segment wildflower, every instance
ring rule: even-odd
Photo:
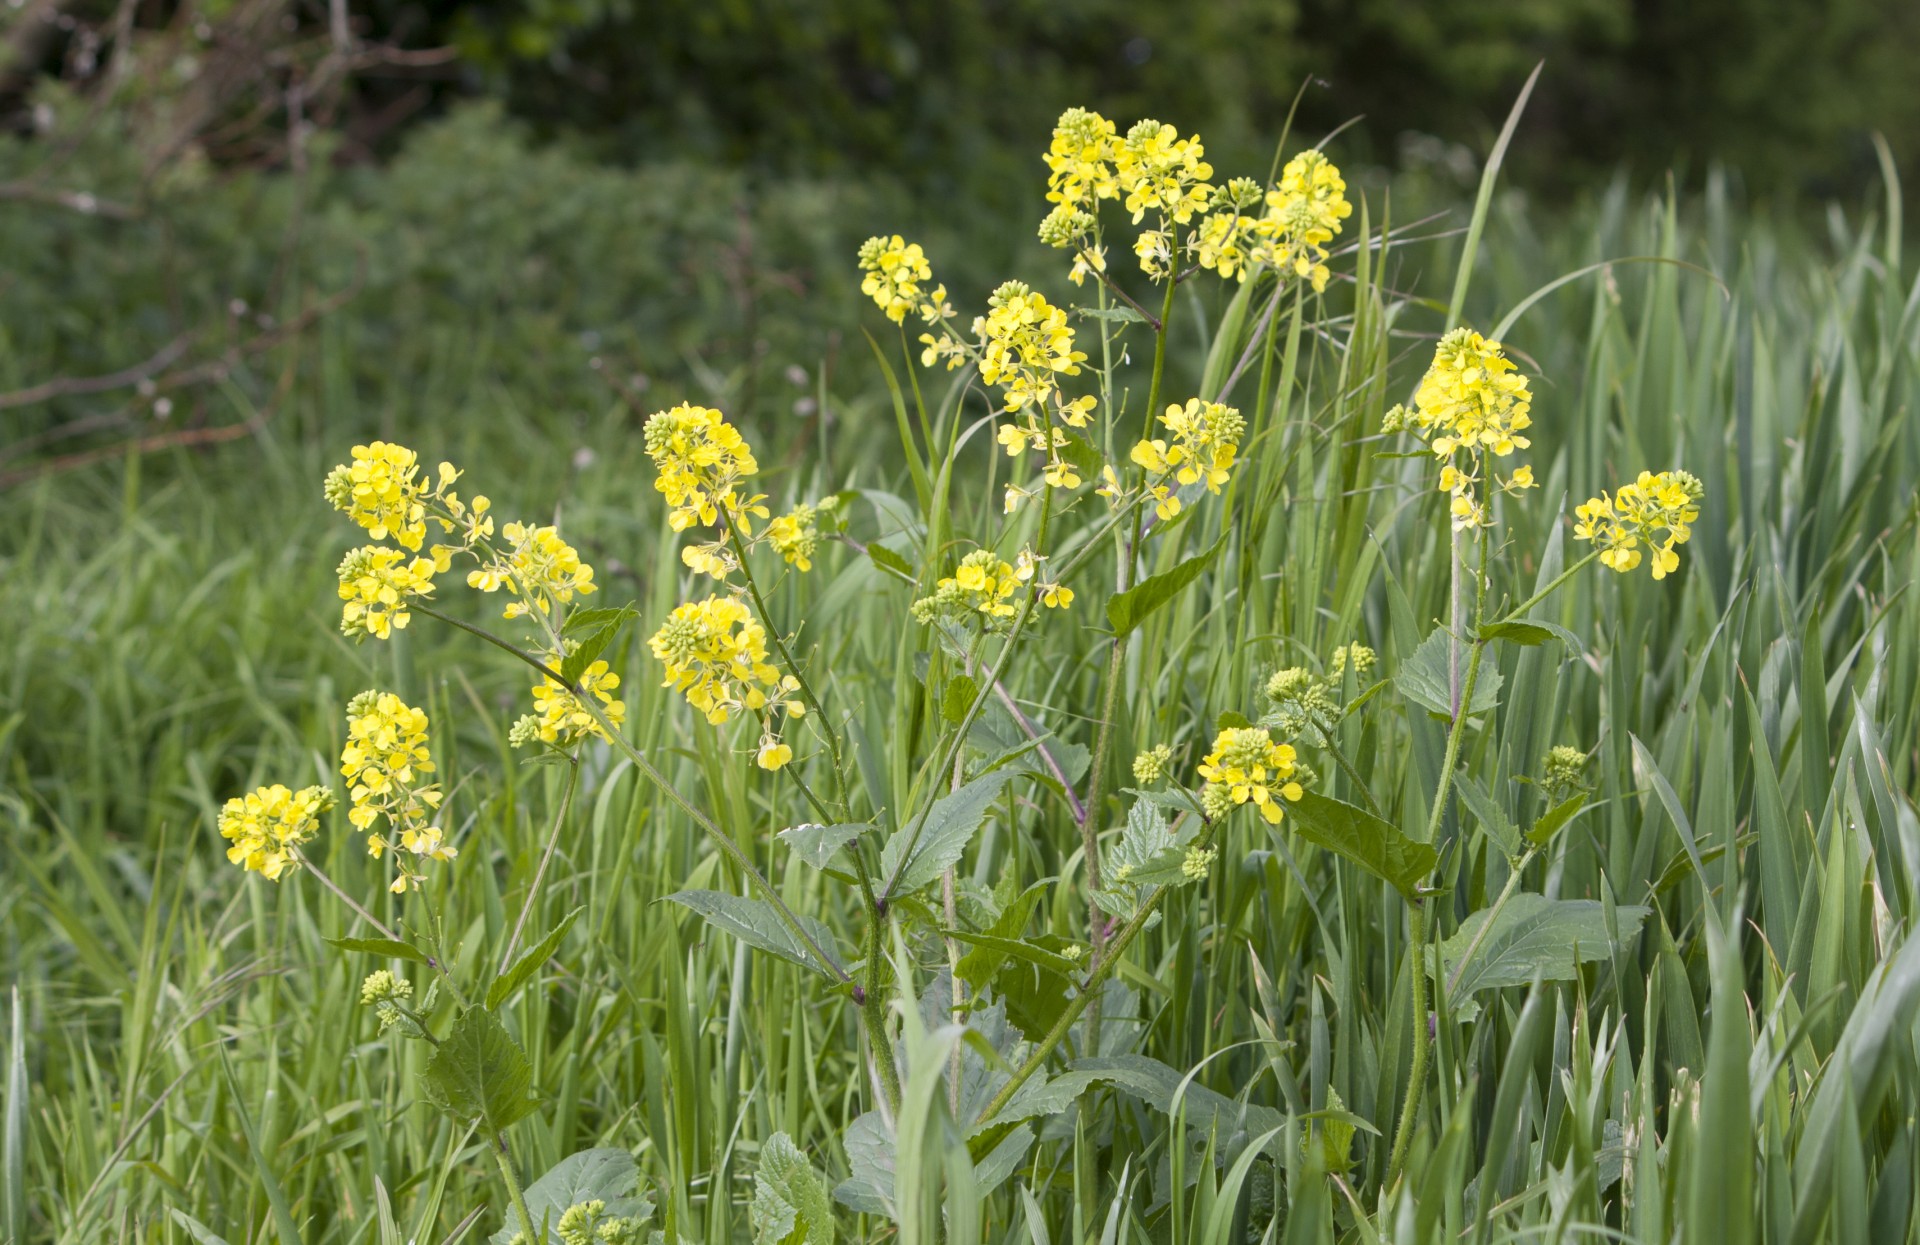
[[[543,676],[541,683],[532,689],[535,714],[522,742],[537,738],[545,743],[562,746],[590,736],[606,738],[606,732],[576,692],[560,684],[550,676]],[[625,704],[612,696],[621,681],[604,660],[592,662],[580,676],[579,684],[590,695],[599,701],[605,718],[616,727],[624,724]]]
[[[1119,197],[1120,186],[1114,165],[1121,148],[1113,123],[1094,111],[1073,107],[1062,114],[1053,131],[1051,143],[1043,158],[1049,170],[1047,201],[1070,208],[1094,207],[1098,199]]]
[[[1613,497],[1604,492],[1576,508],[1575,537],[1596,543],[1602,563],[1621,574],[1634,568],[1643,560],[1639,544],[1644,541],[1652,555],[1651,574],[1657,581],[1678,568],[1679,556],[1674,547],[1690,539],[1690,525],[1697,520],[1705,486],[1692,474],[1677,470],[1654,474],[1644,471],[1631,483],[1622,486]]]
[[[1050,304],[1043,295],[1018,281],[1008,281],[997,288],[989,298],[989,314],[976,320],[973,330],[982,342],[981,378],[986,384],[999,385],[1005,390],[1005,410],[1018,411],[1031,404],[1040,404],[1057,390],[1057,375],[1077,376],[1087,355],[1073,349],[1074,335],[1064,310]]]
[[[816,521],[817,509],[811,505],[801,504],[788,513],[772,520],[765,531],[767,540],[786,562],[804,572],[812,570],[812,556],[816,548],[818,536]]]
[[[1172,441],[1157,438],[1140,440],[1132,449],[1130,459],[1148,472],[1148,491],[1156,503],[1156,513],[1163,521],[1173,519],[1183,507],[1174,487],[1204,483],[1208,491],[1218,495],[1234,464],[1245,424],[1236,409],[1194,398],[1183,405],[1170,405],[1159,419],[1172,436]]]
[[[1584,751],[1576,747],[1562,745],[1551,748],[1545,760],[1543,785],[1550,799],[1557,802],[1586,787],[1584,773],[1588,758]]]
[[[1274,743],[1266,729],[1257,727],[1229,728],[1219,733],[1210,752],[1199,767],[1200,776],[1224,791],[1231,806],[1252,802],[1270,825],[1282,821],[1281,799],[1296,802],[1304,792],[1298,782],[1294,780],[1296,753],[1290,745]]]
[[[657,469],[655,488],[665,496],[669,509],[669,523],[677,533],[695,524],[716,525],[723,505],[747,530],[743,509],[765,518],[765,508],[757,508],[758,498],[739,498],[735,492],[736,483],[757,474],[757,462],[739,431],[726,422],[718,410],[683,403],[649,418],[644,432],[646,451]]]
[[[553,526],[532,527],[512,522],[500,529],[508,547],[504,553],[468,576],[469,586],[489,593],[507,585],[520,599],[506,606],[505,618],[518,618],[534,607],[549,615],[554,605],[569,603],[574,596],[594,593],[593,569],[582,562],[576,550],[562,539]]]
[[[339,595],[343,602],[341,630],[350,637],[359,638],[369,635],[385,640],[394,628],[404,629],[410,620],[408,599],[432,596],[434,573],[448,569],[451,551],[444,546],[434,546],[432,557],[415,557],[408,563],[404,551],[372,544],[349,551],[338,568]]]
[[[1476,491],[1483,454],[1504,458],[1531,444],[1522,431],[1530,426],[1530,396],[1527,380],[1505,356],[1500,343],[1489,341],[1470,329],[1460,328],[1449,333],[1438,343],[1432,363],[1416,390],[1414,410],[1389,412],[1404,421],[1430,448],[1442,465],[1439,487],[1450,494],[1450,510],[1456,530],[1484,526],[1489,519]],[[1532,487],[1532,471],[1523,465],[1507,481],[1508,488]]]
[[[373,1005],[383,1002],[403,1000],[411,997],[413,992],[411,984],[403,979],[397,979],[389,970],[381,969],[372,973],[364,979],[360,996],[362,1005]]]
[[[352,463],[335,467],[325,480],[324,492],[329,502],[367,530],[377,541],[391,538],[409,550],[419,550],[425,535],[427,484],[419,478],[416,452],[396,444],[377,441],[351,449]],[[443,464],[443,473],[453,469]]]
[[[1014,575],[1019,582],[1027,583],[1039,578],[1035,588],[1044,607],[1065,609],[1069,607],[1074,597],[1072,590],[1052,580],[1040,573],[1046,560],[1043,556],[1034,554],[1030,548],[1023,548],[1016,560]]]
[[[1334,648],[1329,664],[1330,673],[1336,678],[1343,675],[1350,664],[1356,676],[1363,676],[1375,666],[1377,657],[1374,650],[1357,642]]]
[[[318,817],[334,806],[334,795],[324,787],[310,786],[295,792],[277,783],[226,801],[217,821],[218,832],[231,843],[226,854],[231,862],[276,882],[297,860],[297,848],[312,838],[318,829]]]
[[[862,244],[858,256],[859,269],[865,273],[861,288],[894,323],[901,323],[909,312],[921,306],[920,283],[931,279],[931,269],[919,244],[907,244],[899,235],[872,237]]]
[[[1228,814],[1235,805],[1228,787],[1218,784],[1208,783],[1200,790],[1200,801],[1203,814],[1208,821],[1216,821]]]
[[[435,771],[428,743],[428,717],[422,710],[408,706],[394,693],[366,691],[353,698],[348,707],[348,741],[341,754],[341,770],[350,788],[349,822],[368,835],[368,853],[378,859],[393,848],[398,875],[390,889],[397,894],[417,887],[424,881],[407,858],[446,861],[458,854],[438,826],[430,824],[443,799],[437,786],[421,780]],[[384,834],[372,829],[383,817],[387,824]]]
[[[1142,120],[1130,128],[1115,156],[1116,180],[1134,224],[1139,224],[1149,210],[1183,226],[1206,207],[1211,197],[1211,166],[1204,161],[1204,149],[1197,136],[1181,140],[1174,126],[1153,120]]]
[[[1189,881],[1196,881],[1206,877],[1217,855],[1216,850],[1212,848],[1203,848],[1196,845],[1188,849],[1182,861],[1181,868],[1183,877]]]
[[[792,760],[793,753],[791,747],[772,735],[763,737],[756,755],[756,762],[760,768],[771,771],[779,770]]]
[[[767,659],[766,633],[744,604],[730,597],[710,596],[704,600],[679,605],[648,643],[653,654],[667,670],[663,685],[679,692],[714,725],[724,724],[735,711],[758,711],[768,704],[768,690],[781,687],[781,678]]]
[[[1345,184],[1338,170],[1320,151],[1308,150],[1294,157],[1285,167],[1278,187],[1266,196],[1267,212],[1251,231],[1257,240],[1251,251],[1251,259],[1310,281],[1315,292],[1323,291],[1329,279],[1326,244],[1341,231],[1341,223],[1353,210],[1344,195]]]
[[[1274,706],[1273,712],[1261,720],[1288,740],[1306,736],[1310,742],[1320,742],[1338,720],[1339,709],[1327,681],[1299,666],[1277,670],[1269,679],[1263,691]]]
[[[1172,748],[1164,743],[1137,754],[1132,763],[1132,772],[1136,781],[1143,786],[1149,786],[1159,782],[1164,776],[1172,756]]]
[[[990,550],[977,550],[962,559],[952,576],[938,579],[934,594],[914,602],[911,608],[915,620],[926,626],[937,620],[980,619],[990,626],[999,625],[1017,612],[1011,600],[1019,584],[1034,573],[1031,564],[1023,562],[1024,576]]]

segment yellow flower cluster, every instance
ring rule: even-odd
[[[765,532],[766,540],[786,562],[802,572],[810,571],[818,539],[817,517],[820,508],[802,503],[786,514],[773,519],[768,525]]]
[[[392,539],[408,549],[419,550],[425,535],[427,484],[418,478],[419,470],[416,452],[396,444],[377,441],[351,449],[351,463],[335,467],[324,482],[327,500],[364,528],[377,540]],[[444,478],[452,469],[443,463],[441,473]]]
[[[1281,800],[1298,801],[1304,792],[1293,778],[1296,768],[1296,752],[1290,745],[1274,743],[1265,728],[1250,727],[1221,730],[1198,772],[1216,792],[1209,803],[1219,807],[1222,793],[1227,807],[1252,802],[1269,824],[1278,824],[1283,818]]]
[[[930,296],[922,296],[922,283],[932,280],[931,268],[919,243],[905,243],[901,235],[871,237],[862,245],[858,254],[858,266],[865,275],[861,288],[894,323],[902,323],[909,312],[916,312],[930,320],[925,308],[946,302],[945,286],[936,287]]]
[[[1003,388],[1006,410],[1016,412],[1031,406],[1039,406],[1058,394],[1058,375],[1077,376],[1087,355],[1074,349],[1074,332],[1068,325],[1065,309],[1051,305],[1043,295],[1018,281],[1005,282],[989,297],[989,313],[975,321],[974,330],[981,343],[980,375],[985,383]],[[1076,426],[1084,425],[1091,402],[1078,413]]]
[[[275,882],[297,862],[296,849],[317,833],[319,816],[334,806],[334,796],[323,787],[311,786],[295,792],[277,783],[227,801],[218,818],[218,832],[231,843],[226,856],[247,871],[256,872]]]
[[[1154,120],[1141,120],[1131,127],[1115,153],[1115,177],[1133,222],[1138,225],[1149,210],[1176,224],[1187,225],[1194,215],[1205,210],[1211,197],[1212,168],[1204,159],[1204,149],[1197,135],[1182,140],[1174,126]]]
[[[1063,112],[1053,131],[1049,148],[1043,157],[1049,171],[1047,201],[1068,209],[1087,209],[1097,206],[1097,200],[1118,198],[1121,187],[1114,167],[1122,148],[1113,123],[1094,111],[1075,107]]]
[[[486,560],[480,568],[468,573],[468,585],[488,594],[506,586],[520,598],[505,607],[504,616],[510,619],[521,617],[535,608],[550,616],[555,605],[569,603],[577,595],[588,595],[596,591],[592,567],[582,562],[576,550],[564,541],[553,526],[534,527],[509,522],[500,531],[509,547]]]
[[[785,681],[768,659],[766,632],[742,602],[730,597],[711,596],[703,600],[679,605],[649,641],[651,651],[667,670],[663,685],[679,692],[713,725],[725,724],[736,711],[762,711],[771,697],[792,689],[791,676]],[[802,711],[797,702],[784,706],[790,714]]]
[[[1697,520],[1705,486],[1692,474],[1677,470],[1653,474],[1645,471],[1611,496],[1605,492],[1576,508],[1575,537],[1595,543],[1602,563],[1621,574],[1637,567],[1642,559],[1640,545],[1643,540],[1652,554],[1650,572],[1656,581],[1677,570],[1680,558],[1674,547],[1690,538],[1690,525]]]
[[[1398,407],[1387,414],[1386,427],[1410,426],[1442,463],[1439,487],[1450,495],[1455,530],[1486,526],[1491,520],[1481,496],[1483,454],[1502,459],[1531,444],[1522,431],[1530,426],[1530,394],[1526,378],[1504,354],[1501,346],[1464,327],[1449,332],[1439,342],[1432,363],[1415,392],[1415,408],[1409,413]],[[1531,465],[1521,465],[1499,485],[1508,492],[1535,487]]]
[[[1267,214],[1252,228],[1256,239],[1251,258],[1310,281],[1315,292],[1323,291],[1329,278],[1326,244],[1341,231],[1341,223],[1353,210],[1344,195],[1345,183],[1338,169],[1318,150],[1306,150],[1287,162],[1278,187],[1266,195]]]
[[[348,741],[341,754],[341,771],[350,787],[350,823],[368,834],[368,853],[379,859],[392,847],[398,874],[390,888],[395,894],[418,888],[424,880],[414,867],[419,860],[446,861],[458,853],[432,821],[443,799],[437,786],[422,780],[435,770],[428,743],[428,719],[424,711],[407,705],[394,693],[367,691],[355,697],[348,706]],[[383,817],[387,824],[384,834],[373,829]]]
[[[348,637],[359,638],[370,635],[380,639],[388,639],[393,628],[405,629],[410,620],[409,599],[431,597],[434,573],[447,571],[452,551],[447,546],[434,545],[431,557],[414,557],[409,563],[405,551],[375,544],[350,550],[338,568],[339,595],[343,602],[341,629]]]
[[[1069,608],[1075,593],[1044,574],[1045,557],[1035,555],[1031,549],[1022,549],[1015,562],[1010,564],[988,549],[978,549],[962,558],[953,575],[939,579],[933,594],[915,601],[909,609],[916,621],[926,626],[938,621],[980,621],[989,628],[1004,628],[1019,610],[1012,598],[1021,585],[1032,584],[1041,603],[1048,608]]]
[[[1245,280],[1252,272],[1249,248],[1257,221],[1248,211],[1262,200],[1260,184],[1249,178],[1236,178],[1215,190],[1212,202],[1213,209],[1196,230],[1191,243],[1197,263],[1204,269],[1215,271],[1223,278]]]
[[[1021,583],[1035,583],[1039,599],[1044,607],[1063,609],[1070,607],[1075,594],[1071,590],[1044,573],[1046,559],[1044,555],[1037,555],[1029,548],[1023,548],[1017,557],[1014,570],[1015,578]]]
[[[590,736],[606,737],[606,733],[578,695],[549,676],[543,676],[541,683],[533,688],[535,712],[516,723],[509,740],[517,746],[536,738],[550,745],[565,746]],[[605,718],[617,728],[625,722],[625,704],[612,695],[622,682],[603,659],[591,663],[578,679],[581,686],[600,702]],[[558,667],[559,661],[550,658],[551,663]]]
[[[1183,506],[1175,488],[1203,482],[1208,491],[1218,495],[1234,464],[1246,424],[1237,411],[1222,404],[1191,399],[1185,405],[1171,404],[1159,418],[1171,435],[1171,441],[1162,438],[1144,439],[1134,445],[1130,458],[1148,473],[1147,487],[1160,520],[1170,520],[1180,513]]]
[[[684,403],[650,416],[644,432],[645,447],[657,470],[655,488],[667,498],[670,525],[676,533],[696,524],[712,526],[720,522],[719,508],[725,506],[737,519],[742,508],[760,500],[738,498],[734,486],[757,473],[757,463],[745,439],[717,410]]]

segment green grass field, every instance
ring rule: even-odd
[[[366,686],[390,687],[429,712],[456,856],[418,894],[395,897],[339,811],[307,852],[380,921],[442,947],[450,978],[482,991],[497,972],[564,798],[568,771],[508,746],[533,676],[476,638],[422,616],[390,643],[341,636],[333,568],[358,534],[320,496],[326,470],[376,434],[459,464],[500,515],[555,520],[598,572],[597,606],[634,602],[640,618],[605,653],[623,679],[628,739],[683,800],[717,823],[864,982],[872,969],[903,1082],[896,1109],[868,1069],[862,1007],[827,976],[721,931],[665,897],[695,888],[754,897],[743,874],[624,752],[591,743],[519,948],[575,920],[496,1015],[527,1061],[535,1103],[504,1135],[523,1180],[593,1146],[632,1154],[665,1240],[1193,1243],[1554,1240],[1872,1242],[1920,1239],[1920,943],[1908,939],[1920,900],[1920,287],[1902,250],[1897,197],[1833,207],[1819,235],[1745,216],[1717,187],[1705,196],[1640,200],[1621,190],[1559,215],[1495,194],[1467,284],[1456,287],[1467,214],[1383,232],[1386,198],[1356,191],[1326,296],[1281,303],[1269,354],[1258,347],[1266,286],[1186,285],[1170,324],[1166,394],[1231,401],[1250,425],[1230,484],[1144,546],[1135,581],[1218,551],[1110,657],[1116,565],[1089,482],[1053,515],[1075,605],[1036,618],[1002,667],[1003,703],[906,611],[975,539],[1034,540],[1035,505],[1002,518],[1007,473],[971,372],[919,372],[923,414],[851,345],[819,420],[770,395],[738,412],[776,507],[850,488],[847,531],[804,577],[756,554],[768,605],[845,743],[848,795],[873,858],[945,784],[999,762],[1010,772],[941,890],[901,896],[872,932],[846,863],[811,868],[775,831],[820,819],[797,784],[754,767],[752,726],[709,727],[667,688],[644,640],[691,589],[642,444],[646,411],[742,396],[716,376],[551,408],[541,367],[512,365],[513,340],[377,341],[321,329],[211,393],[244,419],[286,368],[292,388],[259,434],[212,450],[166,450],[16,484],[0,496],[0,592],[11,637],[0,663],[0,980],[10,984],[1,1173],[5,1240],[438,1244],[517,1230],[486,1133],[428,1104],[428,1045],[382,1032],[357,993],[372,969],[430,970],[327,943],[375,931],[309,876],[270,883],[229,866],[214,825],[223,801],[261,783],[336,783],[347,700]],[[1103,756],[1089,821],[1104,855],[1128,851],[1133,755],[1162,743],[1188,785],[1223,713],[1259,717],[1268,674],[1365,642],[1392,676],[1449,613],[1450,541],[1425,454],[1380,427],[1425,368],[1458,287],[1468,323],[1501,337],[1532,382],[1535,492],[1501,503],[1486,598],[1495,618],[1573,563],[1572,506],[1646,468],[1686,467],[1706,499],[1675,576],[1586,570],[1528,617],[1568,637],[1484,648],[1498,688],[1461,733],[1459,798],[1441,801],[1424,913],[1449,968],[1524,856],[1509,914],[1459,996],[1432,999],[1433,1050],[1401,1180],[1387,1180],[1415,1047],[1408,901],[1349,855],[1243,811],[1219,821],[1205,877],[1166,890],[1053,1060],[1026,1117],[976,1114],[1058,1018],[1091,942],[1079,806]],[[1423,841],[1450,731],[1394,681],[1310,749],[1316,789]],[[1075,322],[1096,367],[1102,324],[1124,334],[1093,448],[1122,465],[1145,407],[1152,337],[1141,324]],[[1556,744],[1587,751],[1588,805],[1536,853],[1520,837],[1545,811],[1542,760]],[[945,1010],[953,958],[1000,947],[966,1040]],[[833,765],[803,723],[791,772],[826,793]],[[452,578],[436,607],[490,626],[499,607]],[[1053,298],[1080,297],[1058,266],[1022,274]],[[864,316],[905,387],[891,324]],[[381,349],[419,366],[368,381]]]

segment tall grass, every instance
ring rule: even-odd
[[[1611,194],[1573,218],[1542,218],[1519,197],[1493,199],[1466,298],[1467,319],[1501,334],[1535,377],[1536,497],[1506,508],[1491,600],[1522,601],[1567,563],[1568,505],[1647,466],[1685,465],[1707,484],[1707,506],[1677,579],[1586,575],[1536,615],[1581,637],[1580,647],[1496,648],[1501,703],[1467,745],[1488,804],[1524,826],[1542,809],[1532,778],[1551,744],[1593,749],[1594,804],[1532,869],[1522,889],[1651,913],[1575,979],[1483,992],[1470,1022],[1442,1011],[1406,1198],[1378,1194],[1412,1047],[1404,909],[1390,888],[1297,837],[1232,821],[1208,881],[1173,895],[1107,990],[1101,1051],[1131,1068],[1051,1118],[1014,1174],[976,1166],[940,1081],[957,1060],[984,1077],[988,1058],[903,1005],[904,1106],[890,1150],[899,1235],[912,1240],[1175,1242],[1570,1239],[1892,1241],[1919,1233],[1920,946],[1907,938],[1920,892],[1920,600],[1920,291],[1901,255],[1898,201],[1833,210],[1817,244],[1757,226],[1713,187],[1698,201]],[[369,964],[322,941],[356,932],[354,915],[315,887],[243,880],[223,861],[211,828],[220,799],[259,781],[328,781],[344,700],[374,680],[409,688],[434,718],[461,855],[435,883],[468,969],[499,953],[562,791],[559,769],[518,764],[504,733],[528,681],[467,638],[419,621],[395,644],[355,648],[337,636],[331,573],[345,534],[324,526],[317,480],[367,418],[327,384],[352,362],[324,336],[291,401],[337,412],[198,457],[137,458],[0,497],[7,645],[0,736],[5,976],[13,986],[0,1166],[9,1239],[437,1243],[500,1230],[506,1206],[479,1144],[419,1102],[420,1049],[375,1037],[371,1015],[343,1010]],[[532,930],[585,910],[541,978],[503,1013],[532,1062],[542,1105],[513,1134],[531,1172],[592,1144],[632,1150],[678,1236],[712,1245],[744,1238],[761,1143],[785,1131],[836,1181],[850,1171],[842,1135],[870,1102],[851,1006],[794,967],[757,955],[660,898],[688,887],[739,887],[681,813],[614,754],[594,749]],[[1277,328],[1271,408],[1255,412],[1256,367],[1225,396],[1249,411],[1250,439],[1233,494],[1159,549],[1159,571],[1226,535],[1215,571],[1135,632],[1112,756],[1167,742],[1189,772],[1221,711],[1248,711],[1269,671],[1362,639],[1393,669],[1447,612],[1450,550],[1422,465],[1385,456],[1379,421],[1423,367],[1452,287],[1460,240],[1395,241],[1377,197],[1353,217],[1347,281]],[[576,422],[589,462],[476,371],[437,410],[473,402],[473,421],[385,413],[382,426],[521,510],[556,498],[612,598],[664,617],[681,572],[625,405]],[[899,626],[910,589],[841,546],[771,602],[852,716],[855,771],[875,807],[901,808],[940,718],[920,635]],[[938,419],[925,446],[883,448],[881,400],[770,454],[781,495],[816,495],[855,478],[854,535],[942,567],[947,537],[997,522],[1001,463],[965,408],[928,391]],[[759,781],[667,696],[642,645],[620,651],[632,736],[682,792],[727,824],[793,908],[851,928],[843,892],[778,848],[771,832],[810,818],[788,789]],[[1010,690],[1070,769],[1091,749],[1107,649],[1097,606],[1112,575],[1095,557],[1077,588],[1089,608],[1039,633]],[[1002,879],[1073,878],[1085,865],[1062,799],[1034,786],[1031,808],[1007,807],[961,864],[962,907],[983,913]],[[1397,709],[1349,720],[1338,741],[1390,821],[1423,824],[1445,728]],[[1501,892],[1510,864],[1468,803],[1442,821],[1442,936]],[[1254,325],[1248,308],[1194,298],[1180,307],[1174,385],[1214,397]],[[344,833],[314,845],[327,871],[355,894],[379,893],[381,876]],[[962,442],[941,501],[889,464]],[[1085,938],[1076,889],[1048,889],[1032,921],[1042,933]],[[1358,1130],[1349,1170],[1302,1136],[1350,1120]],[[842,1211],[841,1230],[877,1238],[893,1225]],[[1353,776],[1328,766],[1321,789],[1358,800]],[[1558,276],[1625,256],[1545,294]]]

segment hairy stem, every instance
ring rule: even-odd
[[[508,1187],[511,1201],[526,1241],[531,1245],[542,1245],[542,1235],[536,1232],[526,1205],[522,1186],[514,1167],[510,1152],[504,1135],[496,1131],[492,1136],[494,1156],[502,1177]]]

